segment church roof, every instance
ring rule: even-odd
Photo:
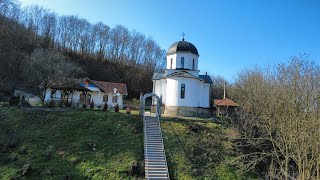
[[[199,75],[199,78],[203,80],[204,80],[205,83],[208,83],[213,84],[213,83],[209,75]]]
[[[165,73],[154,73],[152,79],[153,80],[158,80],[165,76]]]
[[[209,75],[199,75],[199,77],[197,77],[190,73],[186,71],[178,71],[180,72],[176,72],[166,75],[164,74],[166,73],[154,73],[152,79],[153,80],[158,80],[164,78],[175,77],[179,77],[190,78],[199,79],[200,81],[204,81],[204,83],[208,83],[211,84],[213,83]]]
[[[167,55],[177,54],[175,53],[179,52],[189,52],[191,53],[199,56],[197,49],[193,44],[187,41],[184,41],[184,39],[181,41],[176,42],[170,46],[167,52]]]
[[[198,79],[202,81],[203,80],[199,78],[186,71],[177,71],[179,72],[175,72],[167,75],[162,78],[165,78],[176,77],[191,78]]]

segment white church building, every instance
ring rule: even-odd
[[[162,102],[162,110],[165,115],[174,116],[210,116],[210,96],[212,80],[209,75],[199,75],[200,70],[198,68],[199,55],[196,47],[191,43],[184,40],[184,38],[181,40],[171,45],[168,50],[166,55],[167,65],[164,73],[154,73],[152,80],[153,80],[153,92],[161,98]]]

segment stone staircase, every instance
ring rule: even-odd
[[[144,148],[145,170],[145,177],[147,180],[156,179],[169,179],[169,175],[167,165],[166,159],[163,142],[159,118],[154,115],[149,113],[145,113],[144,118]]]

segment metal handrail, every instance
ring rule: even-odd
[[[168,169],[167,161],[166,157],[165,148],[163,140],[162,131],[160,120],[159,116],[157,116],[158,121],[160,130],[160,135],[163,147],[163,151],[166,165],[166,169],[167,173],[166,171],[168,179],[170,179]]]

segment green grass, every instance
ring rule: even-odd
[[[209,120],[198,119],[163,117],[161,123],[163,134],[169,171],[171,179],[211,179],[226,180],[251,179],[252,177],[237,170],[236,166],[232,165],[228,160],[233,158],[234,154],[232,146],[226,135],[227,128],[209,121]]]
[[[123,110],[118,113],[86,109],[73,109],[63,112],[47,112],[42,110],[28,109],[24,110],[19,108],[9,107],[1,107],[0,112],[0,179],[62,179],[68,175],[72,179],[143,179],[143,124],[141,119],[138,115],[138,111],[132,111],[132,115],[127,116]],[[234,157],[234,151],[225,131],[229,129],[222,125],[213,123],[208,119],[163,117],[161,122],[168,165],[171,179],[216,179],[220,180],[245,179],[251,179],[251,177],[238,171],[237,167],[227,162]],[[129,176],[128,171],[134,161],[140,165],[140,172],[133,176]],[[30,164],[32,170],[26,175],[22,176],[22,167],[26,164]]]
[[[81,109],[64,112],[49,112],[29,110],[23,110],[18,108],[4,107],[0,109],[0,179],[9,179],[13,178],[26,179],[61,179],[68,175],[73,179],[129,179],[142,178],[141,174],[131,177],[128,174],[131,164],[136,161],[142,167],[143,157],[143,137],[142,120],[136,115],[127,116],[123,113],[106,112],[102,112],[98,110],[85,110]],[[31,170],[26,176],[22,176],[21,169],[27,163],[31,165]],[[93,148],[95,143],[96,149]]]

